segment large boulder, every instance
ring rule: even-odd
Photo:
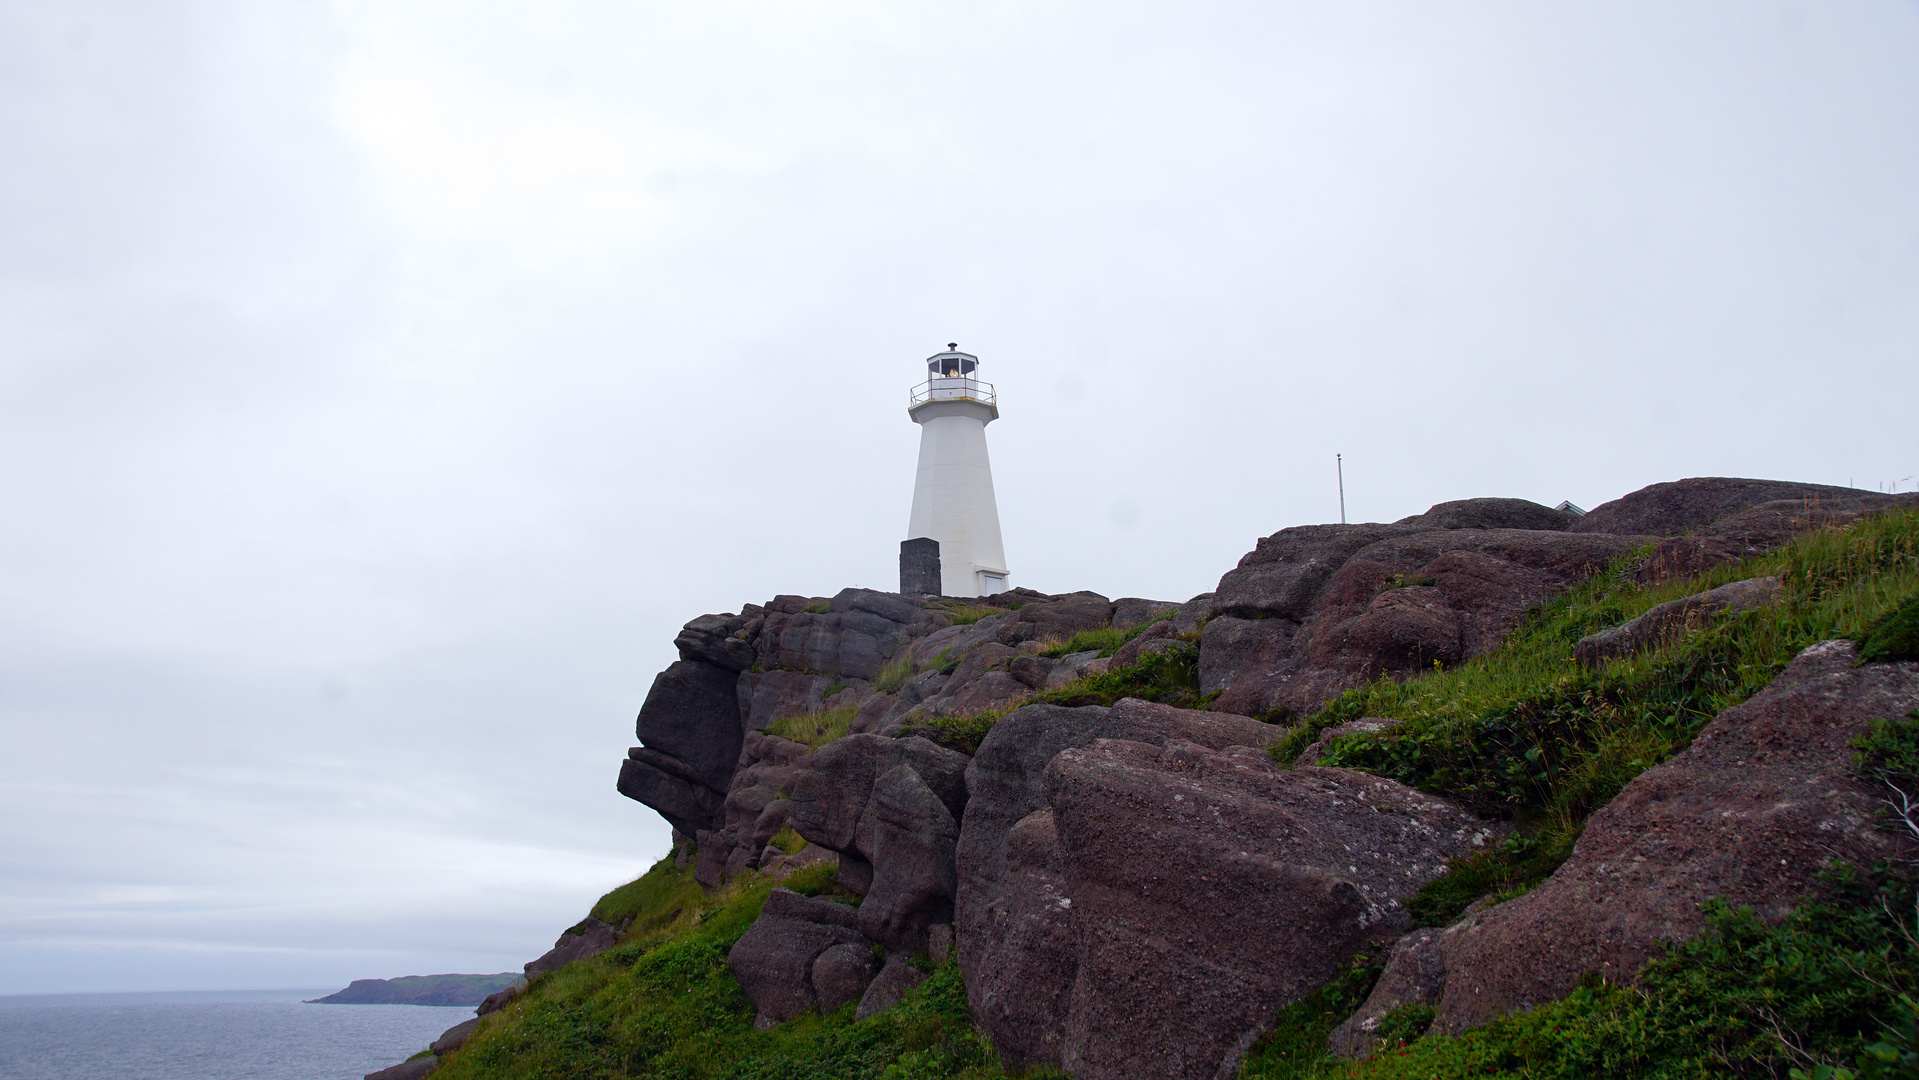
[[[1118,630],[1124,630],[1170,616],[1181,606],[1174,602],[1127,597],[1112,601],[1111,628]]]
[[[647,748],[670,756],[684,765],[692,779],[717,792],[726,791],[741,748],[742,732],[736,687],[737,673],[700,660],[679,660],[657,675],[635,723],[639,740]]]
[[[1213,614],[1252,619],[1284,618],[1299,622],[1310,614],[1321,589],[1352,554],[1383,539],[1413,531],[1417,526],[1370,524],[1328,525],[1290,527],[1258,541],[1255,550],[1242,557],[1236,568],[1222,577],[1212,603]]]
[[[760,1026],[782,1022],[820,1006],[820,996],[814,980],[817,963],[827,951],[843,944],[863,950],[869,948],[855,927],[856,914],[851,907],[803,896],[786,889],[774,888],[765,902],[760,915],[727,955],[729,967],[757,1012]],[[830,961],[823,973],[828,977],[830,998],[843,1004],[845,973]]]
[[[1043,808],[1021,817],[1005,833],[999,850],[997,887],[987,896],[976,887],[968,899],[973,906],[959,941],[973,1015],[990,1033],[1004,1067],[1010,1071],[1041,1062],[1056,1066],[1061,1059],[1061,1040],[1079,962],[1070,914],[1071,902],[1061,862],[1052,811]],[[973,940],[967,935],[989,933],[989,940]]]
[[[720,827],[723,821],[723,794],[692,778],[691,770],[671,757],[643,747],[629,749],[629,757],[622,762],[616,788],[620,793],[657,811],[681,834],[691,836]]]
[[[1404,676],[1489,652],[1535,605],[1608,565],[1650,538],[1547,530],[1454,528],[1430,529],[1402,523],[1390,526],[1315,527],[1333,533],[1288,530],[1251,555],[1221,583],[1221,598],[1229,597],[1229,581],[1289,580],[1302,604],[1285,608],[1298,614],[1283,617],[1275,605],[1263,609],[1270,617],[1244,619],[1247,603],[1207,622],[1202,633],[1200,661],[1202,691],[1222,690],[1213,707],[1240,712],[1309,715],[1338,694],[1382,675]],[[1245,578],[1249,566],[1267,579]],[[1389,530],[1359,547],[1373,533],[1366,530]]]
[[[1564,530],[1580,519],[1577,515],[1526,500],[1510,498],[1475,498],[1436,504],[1423,514],[1402,519],[1394,524],[1429,529],[1508,529],[1554,531]]]
[[[991,728],[965,772],[969,796],[957,848],[958,885],[955,912],[961,970],[976,1019],[988,1030],[1008,1070],[1035,1064],[1058,1065],[1059,1038],[1065,1019],[1063,982],[1034,980],[1073,971],[1078,960],[1071,950],[1072,933],[1052,857],[1050,817],[1033,816],[1048,809],[1044,783],[1045,767],[1062,751],[1112,737],[1159,745],[1172,738],[1219,749],[1232,746],[1269,747],[1284,734],[1283,730],[1243,717],[1197,711],[1126,699],[1112,707],[1029,705],[1010,714]],[[1012,844],[1016,825],[1026,840]]]
[[[748,620],[729,614],[707,614],[688,622],[674,641],[683,659],[702,661],[735,672],[744,671],[755,662],[756,651],[743,633]]]
[[[910,765],[901,764],[882,774],[874,784],[859,830],[864,834],[862,846],[873,866],[873,878],[859,910],[859,928],[865,936],[895,951],[915,952],[926,947],[928,930],[934,925],[951,923],[956,884],[955,853],[959,829],[952,813]]]
[[[794,774],[788,822],[804,838],[831,850],[872,860],[870,843],[863,843],[859,826],[879,777],[899,766],[908,766],[943,804],[956,821],[962,816],[967,800],[965,773],[968,757],[917,736],[899,739],[873,734],[853,734],[825,745],[800,762]]]
[[[811,981],[821,1013],[830,1013],[846,1005],[859,1002],[867,990],[880,966],[872,948],[860,944],[842,943],[827,948],[815,960],[811,969]]]
[[[617,929],[593,917],[589,917],[560,937],[553,948],[539,958],[524,965],[525,974],[529,977],[560,968],[570,962],[595,956],[612,948],[618,943],[619,935]]]
[[[1661,646],[1700,629],[1717,616],[1736,613],[1772,604],[1782,596],[1781,578],[1763,577],[1735,582],[1655,606],[1634,619],[1588,636],[1574,644],[1574,657],[1583,664],[1592,668],[1610,660]]]
[[[926,976],[900,953],[889,953],[882,969],[868,987],[855,1012],[855,1020],[863,1020],[896,1006],[909,991],[924,981]]]
[[[1913,839],[1877,827],[1882,792],[1855,776],[1853,743],[1876,719],[1902,716],[1919,706],[1919,662],[1856,666],[1852,643],[1836,640],[1807,648],[1768,688],[1710,722],[1686,750],[1641,775],[1589,819],[1570,859],[1548,881],[1519,898],[1491,907],[1448,929],[1443,940],[1446,978],[1434,1030],[1451,1033],[1563,996],[1588,972],[1626,981],[1667,945],[1696,935],[1706,926],[1701,904],[1710,898],[1752,908],[1764,921],[1779,922],[1798,903],[1824,888],[1818,874],[1834,859],[1864,867],[1884,857],[1911,854]]]
[[[1793,499],[1807,505],[1836,499],[1842,501],[1861,494],[1854,489],[1796,482],[1716,477],[1701,477],[1650,485],[1593,509],[1570,526],[1574,532],[1668,536],[1689,532],[1729,515],[1769,502]]]
[[[1201,693],[1220,693],[1213,706],[1219,711],[1246,714],[1262,711],[1289,675],[1294,639],[1300,628],[1299,622],[1285,618],[1249,619],[1220,614],[1204,622],[1198,669]]]
[[[1454,859],[1484,845],[1497,832],[1455,804],[1369,774],[1312,766],[1283,770],[1262,751],[1243,747],[1219,751],[1171,738],[1162,746],[1111,739],[1059,753],[1045,771],[1046,796],[1054,814],[1079,962],[1064,1029],[1061,1068],[1081,1080],[1147,1076],[1203,1080],[1232,1075],[1244,1050],[1278,1013],[1324,984],[1364,945],[1394,940],[1410,923],[1403,903]]]

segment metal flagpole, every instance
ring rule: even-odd
[[[1339,500],[1342,525],[1346,523],[1346,511],[1344,503],[1343,486],[1343,455],[1336,454],[1336,467],[1338,472]]]

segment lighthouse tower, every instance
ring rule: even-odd
[[[977,379],[978,357],[958,351],[956,345],[927,359],[928,380],[912,389],[908,414],[923,430],[908,532],[901,553],[901,592],[967,597],[1000,593],[1009,586],[985,437],[986,425],[999,417],[993,385]]]

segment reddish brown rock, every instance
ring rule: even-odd
[[[728,953],[728,965],[763,1022],[781,1022],[818,1007],[819,997],[813,981],[816,961],[830,949],[843,944],[866,950],[867,944],[854,927],[856,916],[852,908],[776,888],[769,895],[758,918]],[[837,994],[841,988],[835,981],[833,991]]]
[[[1060,751],[1112,736],[1159,744],[1173,737],[1212,747],[1271,746],[1284,732],[1248,718],[1195,711],[1126,699],[1112,707],[1026,706],[1003,719],[989,732],[966,770],[969,799],[959,841],[956,927],[960,965],[976,1018],[991,1036],[1007,1070],[1058,1062],[1067,993],[1077,961],[1055,854],[1054,833],[1044,791],[1044,768]]]
[[[1495,832],[1452,803],[1368,774],[1309,766],[1281,770],[1265,753],[1245,747],[1221,752],[1170,738],[1163,747],[1111,739],[1059,753],[1045,771],[1046,795],[1054,816],[1076,943],[1077,972],[1062,1037],[1062,1069],[1081,1080],[1151,1077],[1209,1079],[1232,1075],[1243,1052],[1283,1009],[1328,982],[1356,949],[1396,938],[1408,924],[1403,902],[1457,858],[1483,844]]]
[[[555,947],[537,959],[524,965],[525,974],[529,977],[561,967],[570,962],[595,956],[610,949],[618,943],[619,935],[615,928],[593,917],[589,917],[576,927],[569,930],[556,941]]]
[[[1338,1056],[1350,1059],[1371,1057],[1376,1048],[1376,1031],[1381,1020],[1394,1009],[1411,1004],[1431,1005],[1437,1002],[1444,989],[1446,970],[1441,930],[1426,928],[1409,933],[1397,941],[1388,955],[1384,970],[1363,1005],[1330,1035],[1327,1048]]]
[[[1450,927],[1445,936],[1446,984],[1434,1030],[1453,1032],[1566,995],[1588,972],[1626,981],[1667,944],[1685,940],[1705,928],[1701,902],[1715,898],[1754,909],[1766,921],[1782,920],[1796,903],[1823,888],[1817,874],[1833,858],[1860,866],[1912,849],[1912,840],[1877,827],[1879,793],[1853,775],[1853,742],[1878,718],[1902,716],[1919,705],[1919,663],[1853,665],[1854,648],[1842,640],[1808,648],[1765,690],[1710,722],[1687,750],[1636,778],[1614,801],[1591,816],[1570,860],[1539,888]]]
[[[1862,494],[1854,489],[1796,482],[1715,477],[1704,477],[1654,484],[1594,508],[1571,526],[1572,531],[1667,536],[1692,531],[1722,518],[1767,502],[1790,499],[1809,503],[1846,499]]]
[[[1849,498],[1825,495],[1769,501],[1712,522],[1689,533],[1660,540],[1635,577],[1642,585],[1697,575],[1717,566],[1750,558],[1775,549],[1808,532],[1845,527],[1861,518],[1893,510],[1919,508],[1919,493],[1884,495],[1853,492]]]
[[[912,767],[902,763],[876,779],[860,828],[860,846],[874,866],[873,879],[859,908],[859,928],[866,937],[893,950],[911,953],[926,947],[929,927],[951,923],[956,882],[955,853],[959,829],[952,813]]]
[[[866,992],[880,966],[870,947],[849,942],[830,946],[816,958],[811,969],[811,981],[821,1013],[829,1013],[846,1005],[858,1002]]]

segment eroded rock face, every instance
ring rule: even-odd
[[[1350,1059],[1371,1057],[1375,1049],[1376,1031],[1381,1020],[1398,1007],[1411,1004],[1433,1005],[1444,990],[1446,973],[1442,931],[1432,928],[1424,928],[1405,935],[1393,947],[1388,956],[1384,971],[1360,1009],[1333,1031],[1328,1040],[1328,1048],[1336,1055]]]
[[[989,1031],[1007,1069],[1057,1063],[1065,1017],[1066,989],[1078,964],[1069,919],[1070,907],[1054,857],[1053,830],[1043,779],[1047,764],[1063,750],[1090,745],[1100,738],[1126,738],[1156,745],[1174,737],[1210,747],[1273,745],[1284,731],[1243,717],[1186,710],[1128,699],[1112,707],[1027,706],[1002,719],[988,734],[965,771],[969,797],[959,840],[956,924],[961,969],[976,1018]]]
[[[874,784],[860,827],[874,869],[873,880],[859,909],[859,928],[866,937],[893,950],[911,953],[927,947],[927,931],[936,924],[950,924],[956,887],[955,852],[960,829],[950,810],[910,765],[900,764],[880,776]]]
[[[689,776],[709,789],[724,793],[740,750],[742,732],[735,689],[736,673],[695,659],[677,661],[657,676],[636,721],[637,734],[644,747],[669,756],[683,764]]]
[[[779,1023],[820,1006],[820,996],[813,979],[817,961],[830,949],[840,945],[871,951],[855,927],[854,909],[776,888],[769,895],[759,917],[728,953],[728,965],[761,1018]],[[844,995],[844,972],[834,963],[828,963],[829,992],[837,997]]]
[[[698,660],[735,672],[743,671],[753,664],[756,654],[750,642],[740,635],[748,621],[738,616],[722,614],[707,614],[688,622],[674,642],[683,659]]]
[[[1368,774],[1309,766],[1282,771],[1262,752],[1247,747],[1221,751],[1170,738],[1163,747],[1114,739],[1060,752],[1045,770],[1046,794],[1054,814],[1079,961],[1062,1040],[1062,1068],[1083,1080],[1142,1076],[1208,1078],[1231,1075],[1244,1051],[1282,1009],[1330,980],[1341,962],[1367,942],[1393,940],[1408,924],[1402,902],[1456,858],[1484,844],[1494,832],[1454,804]]]
[[[1289,530],[1268,539],[1221,582],[1221,614],[1206,622],[1201,639],[1200,668],[1202,691],[1222,690],[1213,707],[1250,714],[1309,715],[1335,695],[1384,674],[1403,676],[1489,652],[1531,607],[1598,570],[1647,538],[1517,529],[1423,528],[1416,517],[1392,526],[1315,527],[1323,532]],[[1286,603],[1254,604],[1240,585],[1284,580],[1291,591]],[[1499,514],[1439,513],[1439,520],[1500,520]]]
[[[1297,622],[1309,616],[1321,589],[1341,566],[1358,551],[1378,541],[1416,530],[1415,526],[1356,524],[1303,526],[1284,529],[1259,541],[1255,549],[1242,558],[1236,568],[1222,577],[1213,601],[1213,613],[1248,619],[1288,619]]]
[[[924,981],[926,976],[899,954],[889,953],[883,967],[867,988],[855,1012],[855,1020],[863,1020],[891,1008],[899,1003],[906,993]]]
[[[1614,801],[1591,816],[1570,860],[1537,889],[1464,920],[1444,934],[1446,983],[1434,1029],[1452,1034],[1504,1014],[1563,997],[1588,971],[1628,980],[1666,944],[1695,936],[1706,924],[1698,904],[1712,897],[1753,908],[1766,921],[1781,921],[1796,903],[1822,888],[1816,874],[1833,858],[1860,865],[1912,850],[1911,839],[1875,827],[1879,793],[1853,776],[1853,742],[1878,718],[1902,716],[1919,705],[1919,663],[1873,664],[1853,668],[1854,648],[1843,640],[1810,647],[1765,690],[1710,722],[1687,750],[1636,778]]]
[[[859,826],[879,776],[901,765],[909,767],[957,819],[966,806],[966,756],[919,737],[895,739],[873,734],[849,735],[818,749],[801,762],[794,776],[789,822],[803,838],[832,850],[871,860],[870,843],[862,845]]]

